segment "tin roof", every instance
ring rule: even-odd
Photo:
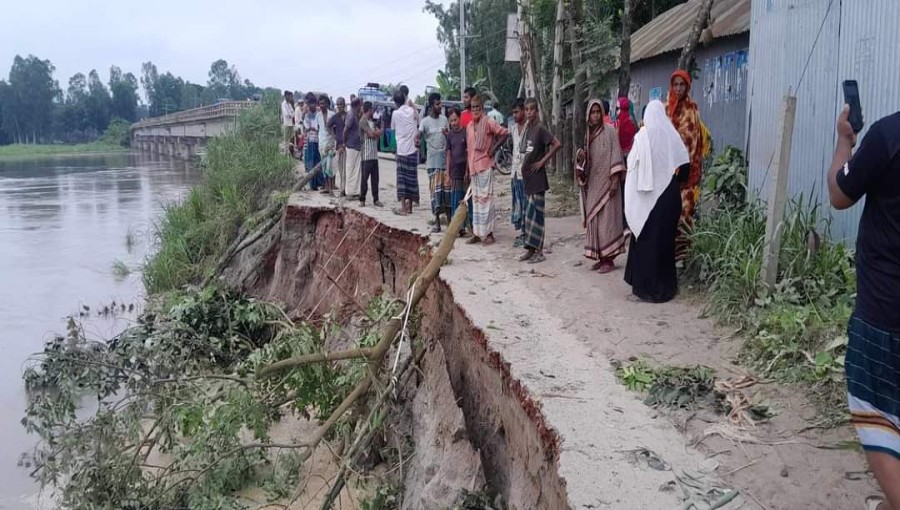
[[[665,53],[681,49],[686,43],[698,13],[702,0],[689,0],[666,11],[641,28],[632,35],[631,62],[633,63]],[[713,38],[718,38],[738,34],[749,31],[751,19],[751,0],[714,0],[711,13]]]

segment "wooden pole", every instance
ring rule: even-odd
[[[783,110],[779,125],[776,151],[773,158],[774,164],[768,201],[768,207],[762,270],[761,277],[764,284],[770,289],[774,288],[777,278],[781,238],[784,215],[788,196],[787,187],[791,159],[792,139],[796,109],[796,96],[788,95],[784,98]]]

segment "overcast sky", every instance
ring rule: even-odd
[[[210,63],[222,57],[257,85],[291,89],[326,91],[335,96],[353,93],[367,82],[406,82],[414,94],[421,94],[426,85],[433,85],[437,70],[444,68],[444,55],[436,39],[437,21],[422,10],[425,0],[300,0],[292,2],[276,2],[268,0],[155,0],[138,2],[131,0],[4,0],[0,20],[0,77],[6,78],[14,56],[32,54],[51,61],[56,67],[55,77],[64,91],[71,75],[96,69],[105,83],[112,63],[140,78],[141,63],[151,59],[162,74],[167,71],[195,83],[206,84]]]

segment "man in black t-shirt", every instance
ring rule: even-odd
[[[866,201],[859,225],[856,252],[857,296],[855,309],[848,326],[849,343],[845,360],[851,416],[873,472],[887,499],[869,507],[881,510],[900,510],[900,384],[900,112],[881,119],[872,125],[855,154],[851,156],[857,138],[848,120],[849,107],[845,106],[837,121],[838,141],[828,178],[831,204],[837,209],[850,208],[865,195]]]
[[[560,141],[544,126],[540,123],[537,99],[530,98],[525,101],[526,124],[521,134],[522,139],[517,148],[524,155],[522,163],[522,176],[524,181],[525,207],[523,227],[522,231],[526,252],[518,260],[536,263],[546,260],[543,253],[545,193],[549,188],[545,166],[561,147]]]

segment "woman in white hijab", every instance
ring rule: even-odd
[[[677,279],[675,253],[675,241],[682,207],[678,180],[687,175],[690,159],[683,141],[666,114],[664,105],[659,101],[651,101],[646,109],[642,127],[635,137],[633,148],[629,155],[624,193],[626,218],[633,235],[628,254],[625,278],[637,299],[657,303],[669,301],[677,295]]]

